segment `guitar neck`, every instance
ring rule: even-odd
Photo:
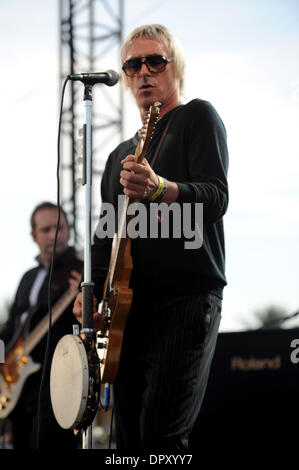
[[[126,230],[128,217],[127,212],[129,205],[135,201],[127,196],[125,196],[124,204],[121,212],[121,216],[119,222],[118,232],[116,233],[113,241],[112,250],[110,261],[109,271],[110,284],[113,285],[115,276],[117,275],[119,269],[121,269],[121,265],[125,248],[126,248],[127,238]],[[140,139],[135,152],[135,161],[140,164],[144,156],[143,150],[144,148],[144,140]]]
[[[128,241],[127,230],[127,223],[130,218],[127,213],[128,207],[134,200],[126,195],[119,222],[118,232],[115,235],[113,240],[107,279],[110,281],[106,282],[104,289],[109,285],[113,285],[115,278],[124,267],[123,264],[124,254],[128,246],[127,241]],[[158,116],[161,103],[157,103],[150,107],[149,115],[144,127],[140,134],[140,138],[135,153],[135,163],[141,163],[147,152]],[[130,271],[131,266],[127,267]]]
[[[126,195],[120,218],[118,231],[115,235],[113,240],[111,256],[110,260],[109,273],[109,278],[112,285],[114,280],[115,275],[118,271],[119,265],[122,259],[121,255],[125,248],[127,241],[126,233],[127,217],[127,211],[130,200]]]
[[[48,331],[49,323],[49,318],[50,314],[49,312],[27,337],[24,342],[24,352],[28,355],[42,339]],[[52,310],[51,324],[53,325],[58,319],[76,296],[77,292],[69,288],[65,293],[56,303],[53,307]]]

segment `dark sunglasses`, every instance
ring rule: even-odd
[[[168,63],[173,61],[175,59],[173,58],[168,59],[160,55],[149,55],[145,57],[141,57],[129,59],[123,63],[122,69],[128,77],[132,77],[136,75],[140,70],[143,64],[145,64],[150,73],[159,73],[164,71]]]

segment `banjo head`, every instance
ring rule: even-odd
[[[50,376],[50,393],[53,411],[58,424],[65,429],[76,429],[80,424],[86,408],[88,399],[89,377],[89,366],[85,347],[82,339],[78,336],[69,334],[61,338],[56,347],[52,360]]]

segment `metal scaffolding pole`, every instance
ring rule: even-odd
[[[60,39],[59,48],[59,85],[61,90],[64,81],[69,74],[88,72],[99,72],[111,69],[120,71],[119,54],[123,33],[123,0],[70,0],[59,0]],[[81,176],[82,168],[77,162],[80,155],[80,141],[79,132],[84,120],[84,112],[83,97],[84,87],[82,83],[70,81],[67,86],[62,116],[61,141],[61,170],[60,174],[61,188],[61,203],[70,218],[73,227],[74,243],[77,248],[82,248],[83,191],[79,180]],[[93,102],[92,127],[93,131],[92,148],[92,169],[93,187],[92,228],[94,229],[99,214],[100,202],[100,182],[106,159],[111,150],[123,139],[123,94],[122,87],[120,83],[111,88],[98,84],[93,87]]]

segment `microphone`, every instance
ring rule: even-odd
[[[93,84],[99,83],[103,83],[107,85],[108,86],[113,86],[118,82],[119,78],[119,77],[118,73],[113,70],[109,70],[105,72],[93,73],[85,73],[68,75],[68,79],[76,81],[80,81],[86,84],[95,85]]]

